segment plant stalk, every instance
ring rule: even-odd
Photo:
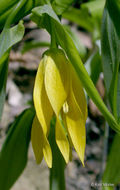
[[[65,177],[64,173],[65,167],[65,162],[63,157],[60,151],[59,150],[55,140],[55,120],[53,121],[52,119],[50,133],[49,137],[49,141],[52,149],[52,158],[53,156],[52,168],[50,170],[50,176],[49,180],[50,184],[49,183],[50,187],[50,190],[65,190]]]

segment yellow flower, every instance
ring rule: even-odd
[[[35,109],[36,111],[36,115],[33,122],[31,135],[31,139],[33,148],[37,163],[40,163],[43,158],[44,157],[48,166],[52,168],[52,153],[51,148],[49,142],[47,138],[49,133],[50,127],[50,121],[54,113],[56,115],[56,119],[55,134],[56,142],[67,164],[70,158],[70,144],[72,144],[77,152],[80,159],[84,166],[84,156],[86,139],[85,128],[85,124],[87,116],[87,106],[85,97],[83,89],[80,81],[71,65],[65,56],[63,51],[59,49],[54,49],[46,51],[39,65],[35,81],[33,96]],[[64,124],[64,128],[61,122],[61,116]]]

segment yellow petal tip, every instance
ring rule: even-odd
[[[47,139],[45,139],[45,143],[43,148],[43,152],[44,158],[49,168],[52,168],[52,153],[50,145]]]
[[[84,161],[81,161],[83,166],[84,168],[85,166]]]

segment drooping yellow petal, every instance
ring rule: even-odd
[[[67,114],[66,115],[66,119],[67,127],[71,140],[76,151],[77,152],[79,157],[83,164],[84,166],[84,160],[85,146],[86,142],[85,125],[85,120],[81,111],[79,108],[79,107],[76,101],[72,90],[71,91],[67,100],[69,106],[69,110]]]
[[[47,96],[46,93],[44,83],[44,61],[46,60],[42,59],[39,65],[35,81],[33,96],[35,108],[38,119],[43,129],[44,134],[47,134],[49,130],[50,122],[53,112],[53,111]]]
[[[55,130],[56,134],[56,142],[64,158],[66,162],[67,164],[69,160],[70,150],[69,143],[65,133],[65,130],[60,122],[59,118],[58,120],[57,118],[56,125],[56,132]]]
[[[52,168],[52,153],[50,145],[45,135],[44,137],[44,141],[43,152],[44,158],[49,168]]]
[[[36,160],[36,161],[38,164],[41,163],[41,162],[43,158],[43,154],[45,159],[45,160],[49,168],[53,167],[52,166],[52,154],[50,146],[48,141],[46,137],[43,132],[43,130],[37,118],[37,116],[35,116],[32,127],[31,136],[32,145]]]
[[[73,143],[72,144],[71,138],[68,131],[68,132],[67,123],[66,123],[66,113],[68,113],[69,110],[69,107],[66,101],[65,104],[66,107],[63,106],[63,111],[61,112],[61,116],[63,121],[66,132],[67,133],[68,142],[69,142],[69,149],[70,149],[69,158],[70,161],[72,161],[72,147],[73,147]],[[66,108],[66,107],[68,107]]]
[[[74,96],[79,107],[79,108],[83,114],[83,115],[85,119],[86,122],[87,114],[87,104],[84,92],[82,86],[82,85],[76,73],[75,72],[73,67],[71,65],[71,69],[72,83],[72,88]]]
[[[43,132],[38,120],[36,116],[35,117],[33,121],[31,135],[31,139],[32,145],[36,160],[37,164],[41,163],[41,162],[43,158],[43,138],[44,140],[43,136]]]
[[[69,143],[64,130],[60,122],[59,118],[59,114],[62,107],[67,97],[69,88],[69,73],[68,62],[62,50],[57,50],[51,50],[46,53],[46,59],[45,64],[46,62],[45,69],[45,88],[50,102],[55,113],[57,117],[56,128],[56,142],[66,162],[68,163],[69,159]]]
[[[52,50],[52,53],[51,51],[47,53],[46,58],[45,75],[45,87],[49,100],[56,115],[58,116],[61,109],[66,99],[68,94],[69,82],[69,75],[68,66],[68,62],[64,54],[61,50]]]

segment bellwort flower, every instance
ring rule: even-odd
[[[85,97],[83,89],[81,83],[76,74],[72,66],[69,62],[64,53],[61,49],[52,49],[45,52],[43,57],[39,65],[35,81],[33,96],[34,104],[36,112],[36,115],[33,122],[31,134],[31,139],[33,148],[37,163],[40,163],[44,157],[48,167],[52,168],[52,153],[51,148],[49,142],[47,138],[49,134],[50,128],[50,121],[54,113],[56,117],[55,136],[56,142],[67,164],[70,159],[70,147],[73,146],[78,154],[78,155],[84,166],[84,158],[86,139],[85,128],[85,124],[87,116],[87,106]],[[61,123],[61,118],[65,126]]]

